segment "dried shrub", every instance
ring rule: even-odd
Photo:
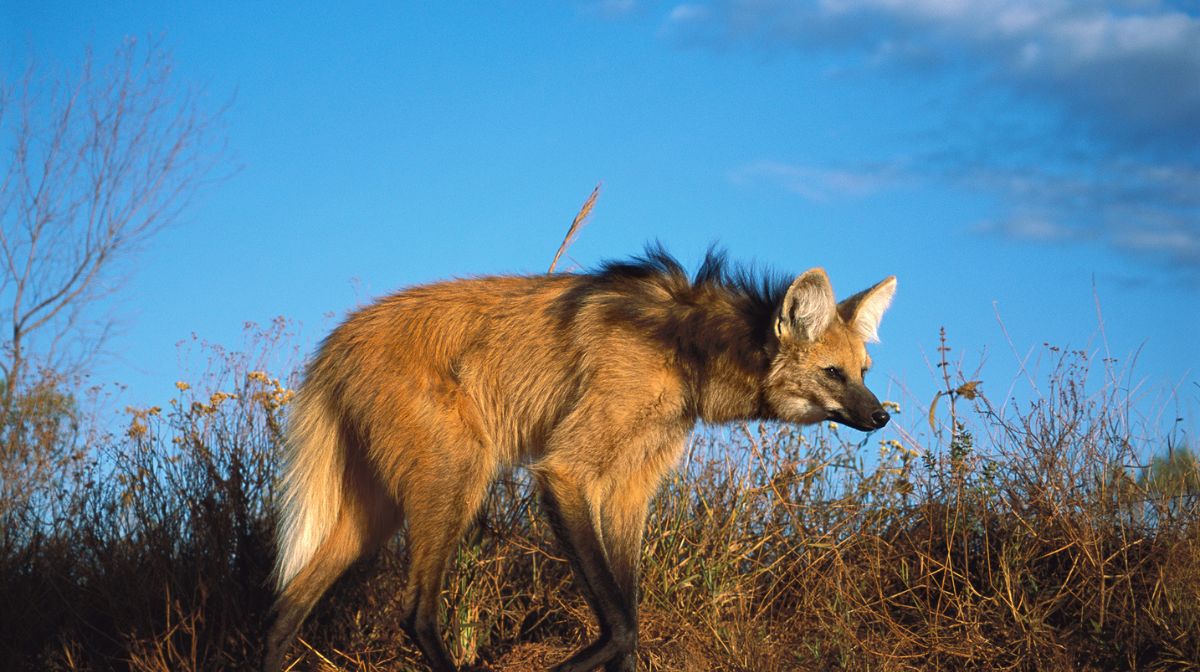
[[[1194,454],[1173,439],[1160,445],[1137,436],[1119,380],[1108,374],[1096,385],[1086,353],[1049,351],[1058,364],[1044,379],[1044,392],[1025,405],[992,405],[975,382],[941,358],[945,389],[925,412],[886,441],[829,425],[803,429],[767,424],[702,429],[654,504],[643,554],[641,660],[647,670],[1027,670],[1188,669],[1200,657],[1200,474]],[[259,362],[283,337],[283,325],[274,326],[254,357],[216,351],[204,385],[184,385],[166,407],[132,411],[125,432],[102,438],[75,431],[74,468],[39,471],[35,497],[4,501],[6,527],[0,565],[0,601],[30,607],[0,612],[0,658],[9,669],[209,670],[249,668],[257,662],[267,617],[275,457],[292,379],[268,374]],[[457,659],[480,670],[543,670],[595,635],[591,616],[542,518],[528,478],[520,472],[495,484],[487,507],[456,555],[445,595],[445,633]],[[394,604],[404,582],[405,550],[399,538],[345,576],[315,610],[293,652],[301,669],[422,669],[419,655],[402,634]]]

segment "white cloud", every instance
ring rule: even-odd
[[[638,11],[639,7],[637,0],[593,0],[584,5],[585,10],[591,13],[608,18],[614,18],[625,17],[633,14]]]
[[[772,184],[814,201],[864,196],[905,182],[934,184],[991,195],[1006,210],[976,230],[1027,241],[1100,244],[1200,278],[1200,39],[1200,6],[1157,0],[716,0],[701,4],[680,5],[667,17],[664,33],[687,44],[777,46],[841,57],[848,66],[824,66],[853,76],[856,67],[890,68],[918,78],[931,70],[971,76],[972,85],[959,90],[962,119],[943,133],[931,133],[907,162],[888,162],[886,157],[849,157],[833,166],[760,162],[740,167],[729,175],[734,181]],[[1017,106],[996,108],[980,101],[1018,101]]]
[[[796,165],[772,161],[759,161],[738,168],[730,172],[730,179],[737,184],[766,183],[789,191],[811,201],[826,202],[837,198],[860,197],[868,195],[895,184],[904,179],[899,166],[881,166],[852,169]]]
[[[1038,243],[1067,242],[1094,242],[1194,276],[1200,271],[1200,175],[1200,169],[1188,166],[1132,164],[1128,162],[1110,162],[1091,167],[1090,174],[1079,168],[1064,174],[1052,174],[1043,170],[1025,168],[1019,171],[980,167],[963,176],[963,186],[992,193],[998,202],[1010,204],[1011,211],[1003,218],[980,225],[977,231]],[[931,179],[950,180],[952,176],[942,175]]]
[[[1194,254],[1200,251],[1200,245],[1195,237],[1184,231],[1130,231],[1120,236],[1118,240],[1121,244],[1134,248],[1151,252],[1166,252],[1172,254],[1181,253],[1185,254],[1189,253]]]
[[[976,227],[977,232],[988,234],[999,234],[1004,236],[1028,241],[1045,243],[1052,242],[1059,242],[1077,239],[1080,234],[1079,230],[1063,225],[1044,214],[1036,213],[1019,213],[1007,219],[986,221]]]
[[[668,32],[688,41],[738,41],[783,44],[802,49],[856,51],[871,57],[873,63],[903,67],[914,64],[974,68],[995,80],[1092,123],[1099,132],[1167,144],[1184,142],[1194,149],[1200,146],[1200,134],[1193,129],[1200,117],[1200,17],[1153,2],[1122,3],[1087,0],[821,0],[800,3],[765,0],[722,0],[703,4],[677,5],[667,18]]]
[[[695,4],[679,4],[674,7],[669,14],[668,20],[677,23],[685,23],[705,20],[708,16],[708,11],[705,7]]]
[[[730,181],[740,185],[767,185],[819,203],[843,199],[867,197],[886,189],[933,185],[988,194],[1002,206],[999,215],[973,226],[975,233],[1039,244],[1072,243],[1098,244],[1179,272],[1184,276],[1199,276],[1200,264],[1200,168],[1177,164],[1147,164],[1124,160],[1052,170],[1036,167],[1000,167],[986,164],[947,163],[933,157],[850,166],[818,166],[759,160],[730,171]]]

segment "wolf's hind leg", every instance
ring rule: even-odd
[[[407,539],[410,561],[407,579],[401,602],[405,629],[435,672],[451,672],[457,669],[438,630],[440,595],[450,561],[462,536],[484,502],[489,484],[497,467],[475,443],[468,447],[460,445],[453,450],[425,451],[418,460],[410,478],[400,486],[407,523]]]
[[[300,572],[283,587],[272,609],[275,619],[267,639],[267,650],[263,666],[264,672],[276,672],[282,668],[287,649],[307,615],[333,583],[355,562],[373,551],[397,530],[402,516],[395,502],[377,482],[360,469],[347,469],[348,482],[337,519],[332,530]]]

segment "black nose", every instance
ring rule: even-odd
[[[871,418],[875,425],[875,429],[881,428],[889,422],[891,416],[883,409],[873,412]]]

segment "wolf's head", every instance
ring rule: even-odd
[[[871,363],[864,344],[877,341],[878,325],[895,292],[896,280],[893,276],[839,303],[835,302],[832,287],[824,270],[816,268],[797,277],[776,309],[773,320],[774,334],[778,347],[766,380],[766,399],[779,419],[804,424],[833,420],[863,431],[876,430],[886,425],[890,418],[876,397],[864,384],[864,376]]]

